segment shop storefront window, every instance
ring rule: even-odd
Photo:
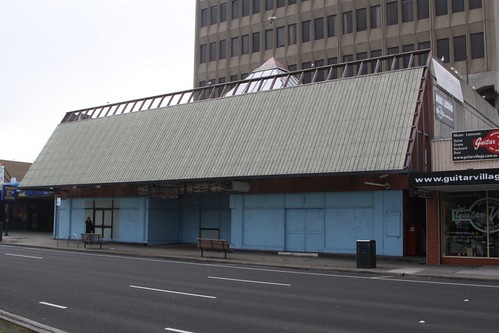
[[[491,257],[498,257],[499,247],[499,192],[495,191],[447,193],[442,196],[442,216],[443,230],[442,234],[443,238],[443,255],[448,256]]]

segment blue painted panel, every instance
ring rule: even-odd
[[[402,226],[403,214],[403,196],[402,191],[382,191],[384,205],[383,214],[381,217],[383,225],[382,229],[384,230],[384,235],[383,239],[384,243],[383,250],[385,255],[398,256],[403,256],[403,230]]]
[[[113,230],[113,236],[116,241],[140,243],[147,243],[147,232],[148,214],[146,214],[146,206],[148,198],[144,197],[138,197],[134,198],[128,198],[125,200],[121,198],[120,204],[119,221],[114,221]],[[129,202],[133,200],[135,203]]]
[[[227,240],[230,244],[231,238],[231,211],[227,209],[223,210],[221,210],[220,219],[221,217],[220,226],[220,238]]]
[[[182,242],[187,243],[196,243],[197,239],[199,236],[200,224],[199,211],[192,208],[188,210],[186,206],[182,211],[182,218],[181,216],[182,224]]]
[[[243,248],[243,236],[244,214],[244,195],[230,195],[230,206],[231,214],[230,212],[231,226],[231,248]]]
[[[338,208],[361,207],[372,207],[374,201],[373,196],[373,192],[334,192],[332,193],[325,193],[325,199],[326,207],[331,208]]]
[[[296,194],[285,194],[285,204],[286,208],[316,208],[324,206],[324,193],[300,193]]]
[[[322,209],[307,209],[306,220],[306,229],[307,233],[323,233],[324,231],[324,210]]]
[[[323,233],[307,233],[305,242],[306,244],[306,251],[309,252],[324,252],[324,237]]]
[[[181,202],[179,199],[156,199],[150,198],[149,201],[149,209],[179,209]],[[129,206],[128,206],[128,208],[134,208]]]
[[[377,254],[382,255],[402,255],[403,251],[402,235],[397,238],[394,221],[390,216],[398,212],[400,217],[399,221],[401,226],[403,208],[402,191],[373,191],[369,192],[350,192],[299,194],[286,195],[282,194],[264,195],[234,195],[231,199],[232,236],[234,248],[274,249],[279,250],[281,239],[284,247],[289,250],[299,250],[338,253],[356,254],[356,240],[361,239],[374,239],[377,243]],[[308,209],[318,203],[321,195],[325,198],[325,206]],[[261,242],[257,241],[259,237],[263,238]],[[285,218],[279,218],[281,213]],[[280,227],[281,223],[285,226]]]
[[[135,197],[128,197],[126,198],[119,198],[119,208],[122,209],[140,209],[141,203],[143,201]]]
[[[284,195],[280,194],[271,194],[255,195],[249,194],[251,195],[244,195],[244,208],[280,208],[284,207]]]
[[[306,223],[305,246],[306,251],[320,252],[324,252],[324,226],[325,222],[324,217],[324,209],[307,209]]]
[[[304,252],[305,250],[305,241],[304,237],[305,237],[304,233],[286,233],[286,245],[285,250],[288,251]]]
[[[306,209],[286,209],[286,245],[285,247],[286,251],[305,251],[305,239]]]
[[[229,209],[229,195],[224,193],[194,193],[182,196],[181,221],[181,241],[187,243],[196,243],[197,239],[200,235],[200,228],[216,228],[220,229],[219,237],[231,241],[231,212]]]
[[[344,208],[346,209],[326,209],[326,242],[325,247],[328,252],[347,253],[356,253],[356,239],[375,239],[375,233],[374,218],[372,209],[364,208],[350,209]]]
[[[200,197],[200,205],[204,207],[219,207],[221,204],[221,199],[220,194],[214,193],[210,194],[201,194]]]
[[[211,228],[220,229],[220,213],[219,209],[201,209],[200,213],[201,215],[201,228]]]
[[[67,199],[61,201],[60,220],[60,226],[69,225],[69,229],[65,230],[64,229],[64,233],[60,233],[61,237],[67,239],[70,234],[74,233],[81,239],[81,233],[85,233],[85,226],[84,222],[86,218],[85,205],[85,199]]]
[[[164,244],[180,242],[180,210],[179,212],[180,200],[175,200],[149,199],[148,237],[148,244]]]
[[[189,205],[198,206],[200,202],[200,194],[196,193],[189,193],[182,196],[182,204],[185,206]]]
[[[259,249],[266,250],[284,250],[284,209],[245,209],[244,212],[243,237],[243,248]]]
[[[306,209],[287,209],[286,212],[286,232],[298,232],[303,233],[305,232],[306,214]]]
[[[386,226],[385,231],[385,235],[388,237],[401,237],[401,219],[400,212],[386,212],[385,216]]]
[[[324,247],[324,218],[323,209],[286,209],[286,251],[318,251],[322,252]]]
[[[70,207],[71,209],[71,204],[70,200],[61,200],[61,205],[59,208],[55,207],[54,222],[54,231],[53,233],[55,238],[60,239],[67,239],[71,233],[71,228],[70,217],[71,212]],[[79,233],[78,236],[79,238]]]
[[[67,199],[61,201],[61,207],[65,205],[71,205],[72,209],[84,209],[85,207],[85,200],[87,199]],[[72,201],[72,203],[69,202]]]

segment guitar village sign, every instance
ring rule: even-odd
[[[490,130],[483,130],[460,132],[452,132],[453,162],[475,160],[482,160],[499,158],[499,129],[492,129]]]

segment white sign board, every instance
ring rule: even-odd
[[[4,183],[5,171],[5,167],[2,165],[0,165],[0,184],[3,184]]]
[[[459,79],[455,77],[452,73],[434,59],[432,61],[433,73],[439,86],[444,89],[452,95],[457,99],[462,102],[464,102],[463,96],[461,88],[461,83]]]

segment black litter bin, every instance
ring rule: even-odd
[[[357,240],[357,246],[356,244],[357,254],[357,268],[376,268],[376,245],[375,240]]]

